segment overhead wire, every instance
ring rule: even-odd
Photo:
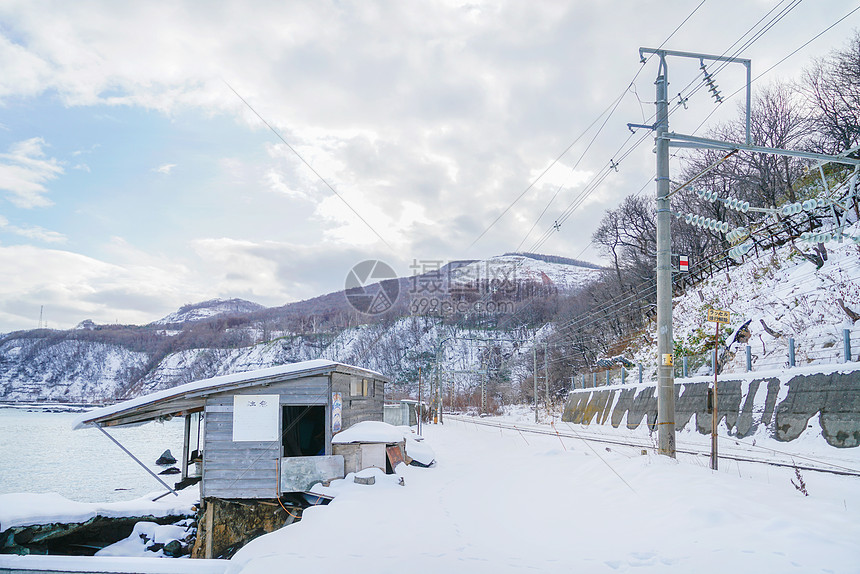
[[[605,115],[607,116],[576,164],[578,165],[595,140],[599,135],[620,104],[624,97],[635,82],[648,60],[636,71],[630,82],[619,95],[562,153],[557,156],[543,172],[511,203],[489,225],[469,246],[469,249],[476,244],[518,201],[524,197],[551,168],[556,165],[567,152]],[[669,41],[704,4],[707,0],[702,0],[669,35],[660,45],[660,48]],[[527,240],[530,230],[524,238],[521,244]],[[550,203],[555,199],[554,195]],[[542,214],[546,212],[547,207]]]

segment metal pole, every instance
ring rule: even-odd
[[[547,342],[544,342],[544,366],[545,388],[545,403],[547,410],[549,410],[550,398],[549,380],[548,361],[548,346]]]
[[[105,431],[102,427],[97,424],[91,424],[97,429],[105,435],[152,476],[178,498],[178,493],[165,482],[129,451],[113,437]]]
[[[851,352],[850,329],[843,329],[843,340],[844,358],[844,362],[851,362]]]
[[[482,371],[480,376],[481,378],[481,409],[479,413],[484,414],[486,410],[485,405],[485,380],[487,367],[485,363],[485,356],[486,355],[482,354],[481,361],[481,369]]]
[[[711,448],[711,464],[710,466],[712,470],[718,470],[718,448],[717,444],[718,416],[718,393],[717,388],[718,384],[716,364],[716,360],[714,360],[714,367],[713,404],[712,425]],[[716,321],[716,329],[714,355],[716,358],[716,346],[719,340],[720,323]]]
[[[668,77],[665,53],[660,53],[660,66],[656,83],[656,143],[657,247],[657,317],[658,361],[658,453],[675,458],[676,453],[673,356],[671,261],[671,214],[668,196],[670,190],[669,167],[669,142],[662,137],[668,130]]]
[[[423,414],[422,393],[422,383],[421,368],[419,367],[418,375],[419,373],[418,398],[418,435],[422,437],[422,418]]]
[[[641,363],[640,363],[636,366],[638,366],[638,380],[639,384],[642,384],[643,380],[643,368]]]
[[[688,376],[688,357],[685,355],[682,360],[682,374],[683,378],[687,378]]]
[[[751,347],[750,345],[747,345],[745,350],[746,352],[746,370],[747,372],[751,372],[752,368]]]
[[[533,345],[533,365],[534,379],[533,377],[534,385],[534,401],[535,419],[535,423],[538,423],[538,384],[537,380],[538,376],[537,368],[536,349],[536,345]]]
[[[789,367],[795,367],[795,341],[793,337],[789,339]]]

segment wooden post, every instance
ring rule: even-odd
[[[718,361],[717,356],[718,352],[719,338],[720,322],[716,322],[716,329],[714,351],[714,375],[713,398],[712,430],[711,445],[711,470],[718,470],[718,447],[717,442],[718,418],[718,394],[717,390],[718,382]]]
[[[191,424],[191,413],[185,415],[184,419],[184,432],[183,447],[181,469],[181,479],[185,479],[188,478],[188,470],[189,448]]]
[[[213,554],[214,514],[214,505],[211,501],[204,501],[205,507],[205,524],[206,528],[205,537],[205,545],[204,558],[211,559]]]

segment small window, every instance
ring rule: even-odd
[[[361,379],[357,377],[352,377],[350,381],[350,396],[366,396],[366,387],[365,380]]]

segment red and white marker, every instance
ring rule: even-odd
[[[688,256],[679,256],[679,270],[682,272],[688,272],[689,270],[689,261]]]

